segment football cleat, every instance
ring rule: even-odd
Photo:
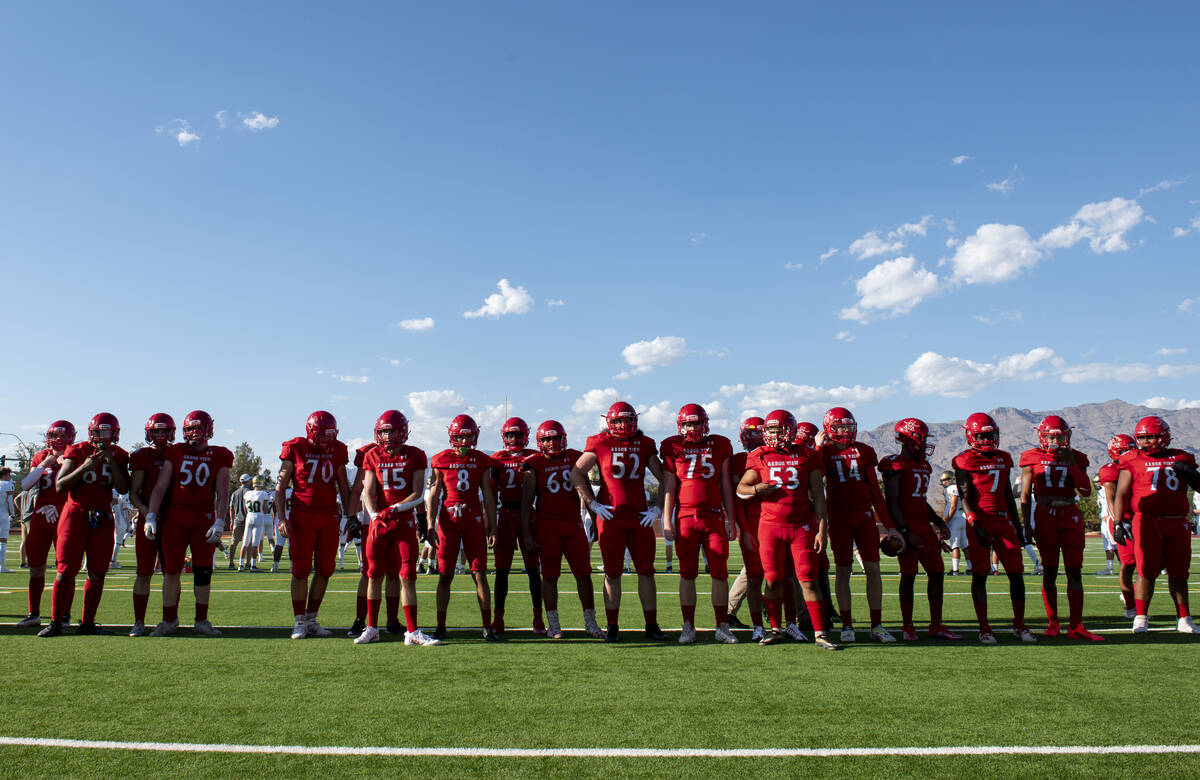
[[[918,641],[919,637],[915,626],[911,625],[904,625],[902,631],[902,639],[905,641]]]
[[[360,618],[356,618],[347,633],[347,636],[351,638],[358,638],[366,627],[365,619]]]
[[[1060,621],[1051,619],[1053,620],[1049,620],[1047,628],[1043,633],[1043,637],[1059,637],[1061,630]]]
[[[754,626],[751,637],[751,642],[759,642],[766,636],[766,632],[762,626]]]
[[[785,634],[797,642],[805,642],[809,640],[802,630],[801,631],[796,623],[787,623],[785,627]]]
[[[893,635],[883,626],[880,624],[872,627],[870,634],[872,639],[881,643],[894,643],[897,641]]]
[[[605,633],[598,625],[595,618],[594,610],[585,610],[584,614],[585,620],[585,631],[591,638],[602,639],[605,637]]]
[[[77,635],[111,636],[115,633],[92,622],[84,623],[81,622],[75,631]]]
[[[504,616],[497,611],[492,621],[491,628],[499,635],[503,634],[505,630]]]
[[[305,638],[307,635],[307,622],[303,616],[296,616],[293,629],[290,635],[292,639],[296,640]]]
[[[45,638],[60,636],[63,630],[61,621],[53,621],[40,631],[38,632],[37,636]]]
[[[932,638],[954,641],[961,640],[961,636],[944,625],[930,626],[927,634]]]
[[[856,639],[855,630],[851,625],[842,629],[840,636],[840,641],[844,643],[853,643]]]
[[[998,643],[995,635],[990,631],[981,631],[979,634],[979,640],[982,645],[995,645]]]
[[[540,613],[534,615],[532,629],[534,634],[537,635],[543,636],[547,635],[547,628],[542,616]]]
[[[1013,627],[1012,631],[1013,635],[1018,638],[1023,642],[1028,643],[1035,643],[1037,640],[1033,633],[1026,628],[1017,629]]]
[[[178,627],[179,623],[177,619],[170,621],[162,620],[149,634],[150,637],[162,637],[172,634]]]
[[[40,615],[29,614],[22,620],[16,623],[14,627],[17,628],[37,628],[41,626]]]
[[[1133,619],[1136,615],[1136,610],[1131,608],[1124,608],[1124,615],[1126,619]]]
[[[740,642],[729,629],[717,627],[714,632],[714,641],[725,644],[734,644]]]
[[[222,635],[221,631],[212,625],[210,621],[206,619],[204,620],[195,620],[193,627],[194,632],[205,636],[218,637]]]
[[[747,630],[752,627],[742,622],[736,615],[731,614],[727,616],[727,622],[731,629]]]
[[[1132,626],[1132,632],[1136,634],[1145,633],[1149,631],[1149,626],[1148,615],[1135,615]]]
[[[768,632],[766,632],[764,636],[759,642],[760,645],[765,646],[784,643],[787,639],[787,634],[779,629],[773,628]]]
[[[607,631],[604,638],[606,642],[614,643],[622,641],[617,624],[609,624]]]
[[[404,641],[405,645],[436,646],[441,644],[438,639],[429,636],[418,630],[405,633]]]
[[[314,618],[306,620],[306,636],[311,637],[324,638],[332,635],[331,631],[325,628]]]
[[[1190,616],[1186,616],[1178,619],[1177,626],[1177,631],[1181,633],[1194,634],[1198,633],[1198,630]]]
[[[1067,630],[1067,638],[1096,642],[1105,641],[1105,637],[1088,630],[1081,624]]]
[[[386,626],[387,633],[398,636],[402,636],[407,633],[405,625],[397,621],[391,621]]]
[[[561,628],[558,615],[557,610],[547,611],[547,619],[548,625],[547,634],[550,639],[562,639],[564,634]]]
[[[678,641],[678,643],[682,645],[688,645],[696,643],[696,631],[693,625],[689,622],[684,621]]]
[[[483,639],[488,642],[499,642],[499,637],[496,631],[490,626],[484,626],[482,632]]]
[[[665,641],[669,639],[668,635],[661,630],[657,623],[651,623],[646,625],[644,632],[644,638],[659,641]]]
[[[128,636],[133,637],[141,637],[146,635],[147,631],[143,621],[135,621],[132,626]]]
[[[353,640],[354,644],[367,644],[381,641],[380,634],[378,628],[373,626],[366,626],[357,638]]]
[[[447,639],[447,630],[443,627],[439,627],[434,632],[432,636],[440,641]]]
[[[833,651],[840,650],[839,646],[831,641],[827,634],[823,632],[816,634],[814,644],[821,649]]]

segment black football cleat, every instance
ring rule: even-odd
[[[617,624],[608,624],[605,641],[611,643],[621,642],[620,632]]]
[[[644,633],[644,637],[649,640],[664,641],[669,639],[668,635],[661,630],[657,623],[646,624]]]
[[[398,621],[388,622],[385,630],[390,634],[400,636],[404,636],[406,632],[406,627]]]
[[[727,616],[727,622],[731,629],[748,630],[752,627],[744,623],[733,614]]]
[[[770,645],[781,644],[789,640],[789,638],[785,631],[778,629],[772,629],[767,632],[762,640],[758,643],[765,646]]]
[[[77,635],[114,636],[113,632],[92,622],[90,623],[80,623],[75,631]]]
[[[439,627],[433,631],[431,635],[436,639],[443,641],[447,638],[447,629],[443,627]]]
[[[360,618],[356,618],[351,627],[347,633],[347,637],[356,638],[361,635],[366,626],[365,622],[366,621]]]
[[[63,633],[62,622],[53,619],[45,628],[38,632],[37,636],[46,638],[59,636]]]
[[[496,642],[500,640],[495,630],[490,626],[483,627],[483,639],[488,642]]]

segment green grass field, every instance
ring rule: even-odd
[[[610,646],[575,633],[559,643],[514,630],[505,643],[485,645],[477,634],[478,612],[467,576],[456,578],[449,623],[465,627],[440,648],[405,647],[400,640],[355,647],[341,629],[329,640],[289,640],[288,574],[216,572],[211,619],[225,630],[224,638],[195,638],[187,628],[166,639],[64,636],[50,641],[0,626],[0,646],[9,662],[0,690],[6,716],[0,737],[273,745],[492,748],[872,748],[928,746],[1196,744],[1200,647],[1195,639],[1164,630],[1134,640],[1122,615],[1115,577],[1093,576],[1104,564],[1098,541],[1090,539],[1085,567],[1087,625],[1109,637],[1097,645],[1049,639],[1027,647],[1009,634],[1006,580],[992,579],[990,607],[1001,645],[983,648],[976,642],[967,577],[947,578],[946,614],[951,627],[967,633],[962,643],[858,644],[832,654],[806,644],[717,646],[702,631],[698,646],[643,643],[633,576],[625,578],[625,642]],[[291,775],[357,776],[403,772],[421,776],[789,776],[818,773],[838,776],[1085,775],[1196,776],[1200,763],[1194,754],[1130,755],[719,758],[481,757],[373,757],[212,754],[15,746],[0,748],[5,776],[175,776],[192,769],[210,776]],[[118,628],[131,622],[131,569],[111,571],[98,619]],[[356,572],[336,573],[320,617],[329,628],[346,627],[353,620]],[[0,576],[0,622],[12,623],[25,615],[25,570]],[[660,621],[667,630],[678,628],[677,576],[658,576]],[[509,626],[529,625],[529,597],[523,575],[517,575],[507,608]],[[899,632],[896,562],[885,559],[885,623]],[[1029,617],[1035,629],[1045,626],[1038,579],[1027,575]],[[433,625],[434,577],[418,579],[422,625]],[[563,587],[561,610],[565,627],[582,627],[576,595]],[[1154,601],[1154,628],[1174,628],[1166,587]],[[855,575],[856,613],[866,622],[862,575]],[[712,628],[704,595],[696,613],[702,628]],[[918,579],[917,625],[926,623],[922,584]],[[187,575],[180,617],[191,622]],[[158,593],[151,596],[149,622],[160,618]],[[132,567],[131,545],[121,560]]]

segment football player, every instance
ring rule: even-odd
[[[366,627],[366,622],[368,607],[368,584],[367,567],[365,553],[365,536],[370,527],[368,515],[368,529],[360,528],[358,533],[360,574],[356,595],[356,617],[346,636],[358,638]],[[350,488],[351,510],[356,515],[355,509],[361,510],[363,502],[364,464],[367,454],[379,446],[373,441],[357,448],[353,460],[355,475]],[[398,619],[399,601],[399,584],[397,575],[395,583],[390,577],[385,579],[385,593],[388,620],[387,629],[392,634],[400,630]],[[383,498],[377,486],[376,495],[376,505],[383,505]],[[405,434],[407,437],[407,421],[405,417]],[[339,561],[344,551],[339,548]]]
[[[538,452],[522,461],[523,479],[521,523],[525,549],[536,551],[540,558],[549,637],[555,639],[563,638],[558,608],[558,582],[564,555],[574,578],[583,611],[586,633],[593,638],[605,637],[596,620],[588,540],[583,525],[580,499],[572,487],[571,472],[581,453],[567,447],[566,430],[556,420],[546,420],[537,428],[536,436]]]
[[[461,413],[453,419],[447,429],[451,447],[436,454],[431,461],[433,480],[426,502],[427,517],[435,518],[439,568],[437,592],[437,629],[434,636],[439,640],[446,638],[446,616],[457,557],[462,546],[474,582],[483,626],[483,639],[496,642],[498,637],[492,625],[489,583],[487,579],[487,549],[494,539],[496,524],[496,491],[492,475],[499,465],[493,458],[475,448],[480,430],[471,416]]]
[[[903,620],[903,640],[916,641],[918,636],[912,617],[915,601],[915,582],[919,563],[928,577],[927,596],[930,614],[929,637],[950,640],[962,639],[943,623],[944,563],[941,555],[943,542],[949,535],[949,529],[928,503],[926,496],[932,474],[928,459],[935,447],[926,423],[916,418],[904,418],[894,425],[895,437],[901,448],[900,454],[886,456],[877,466],[885,481],[886,499],[892,522],[898,533],[887,538],[901,537],[903,547],[899,554],[900,574],[899,598]]]
[[[734,504],[735,517],[740,529],[738,539],[742,554],[746,593],[753,628],[752,641],[760,641],[766,636],[762,623],[763,601],[762,589],[763,571],[757,539],[761,507],[756,497],[735,491],[738,500]],[[739,439],[744,451],[732,454],[730,461],[731,479],[740,480],[747,470],[746,465],[749,453],[763,445],[762,434],[763,418],[754,416],[745,419],[740,426]]]
[[[943,519],[949,530],[950,535],[948,542],[951,548],[952,564],[951,575],[958,575],[962,554],[968,547],[965,516],[960,511],[960,499],[953,471],[946,470],[941,473],[939,481],[943,489],[944,496]],[[965,564],[965,572],[971,572],[971,565],[968,557]]]
[[[1082,578],[1083,551],[1085,541],[1082,515],[1076,503],[1076,496],[1090,496],[1092,488],[1087,472],[1088,460],[1086,455],[1070,446],[1071,428],[1061,416],[1051,415],[1044,418],[1037,427],[1039,447],[1022,452],[1019,462],[1021,469],[1021,506],[1025,539],[1035,538],[1043,569],[1042,590],[1048,621],[1044,636],[1054,637],[1060,634],[1058,609],[1057,579],[1060,549],[1067,580],[1069,615],[1068,638],[1103,642],[1103,637],[1087,630],[1082,623],[1084,592]]]
[[[496,476],[499,482],[498,515],[495,541],[493,547],[495,578],[495,603],[493,626],[498,635],[504,632],[504,612],[508,589],[509,574],[515,552],[519,545],[524,569],[528,579],[533,609],[533,630],[535,634],[546,635],[546,629],[542,613],[542,583],[538,572],[539,562],[537,550],[528,548],[521,530],[521,513],[523,489],[523,461],[537,452],[528,448],[529,428],[526,422],[518,417],[512,417],[505,421],[501,429],[503,448],[491,455],[501,466]]]
[[[1130,619],[1136,616],[1134,593],[1134,576],[1137,567],[1133,540],[1131,507],[1126,503],[1123,516],[1118,518],[1113,512],[1117,485],[1120,472],[1119,461],[1123,454],[1135,448],[1134,439],[1126,434],[1117,434],[1111,438],[1107,448],[1110,463],[1102,465],[1097,476],[1102,492],[1099,498],[1106,510],[1108,535],[1112,537],[1120,564],[1120,588],[1125,607],[1125,618]],[[1121,533],[1116,532],[1118,524],[1122,526]]]
[[[242,553],[246,568],[254,573],[260,571],[257,565],[261,546],[269,528],[273,522],[273,514],[274,494],[266,490],[266,482],[260,475],[252,478],[251,489],[244,493],[242,499],[246,517]]]
[[[732,445],[726,437],[710,433],[708,416],[702,405],[691,403],[682,407],[677,414],[677,435],[664,439],[659,448],[662,472],[664,538],[676,542],[680,567],[679,593],[683,622],[679,644],[692,644],[696,641],[695,616],[697,598],[695,581],[699,571],[699,559],[702,547],[711,579],[711,599],[716,621],[714,639],[720,643],[738,643],[728,624],[728,568],[729,542],[737,538],[730,472]]]
[[[119,438],[119,421],[110,413],[99,413],[92,418],[88,427],[88,441],[71,445],[63,453],[55,484],[56,490],[67,498],[57,525],[56,552],[57,572],[52,593],[53,620],[38,636],[49,637],[61,635],[63,619],[69,614],[79,572],[87,552],[88,570],[79,634],[107,634],[112,633],[96,626],[95,618],[110,560],[109,555],[114,539],[114,522],[111,512],[111,494],[113,489],[125,494],[129,490],[128,453],[117,445]]]
[[[420,550],[419,536],[424,537],[427,529],[418,529],[418,519],[413,509],[423,502],[427,459],[423,451],[407,444],[408,420],[398,410],[387,410],[379,417],[374,428],[375,448],[367,452],[363,464],[362,499],[370,520],[366,538],[365,550],[369,583],[367,625],[354,643],[365,644],[379,641],[378,619],[385,578],[395,587],[399,586],[406,624],[404,638],[405,644],[427,646],[440,644],[439,640],[429,637],[419,629],[417,620],[416,565]]]
[[[294,617],[291,639],[331,636],[331,632],[320,625],[316,618],[330,578],[336,567],[336,559],[342,524],[339,519],[339,499],[346,515],[346,524],[356,526],[358,521],[350,512],[351,502],[346,467],[349,460],[347,446],[338,439],[337,420],[328,411],[315,411],[306,420],[306,435],[283,442],[275,503],[276,518],[280,534],[288,539],[291,564],[291,595]],[[288,487],[293,488],[289,504]]]
[[[183,443],[172,444],[167,450],[151,495],[144,523],[146,537],[153,539],[161,535],[163,567],[163,619],[149,634],[153,637],[167,636],[177,629],[180,592],[180,578],[189,547],[191,553],[195,607],[194,632],[208,636],[220,636],[220,632],[208,619],[208,613],[215,546],[220,539],[228,519],[229,495],[229,472],[233,464],[233,453],[227,448],[208,444],[214,433],[213,419],[206,411],[196,410],[185,416],[183,424]],[[170,507],[159,524],[158,515],[168,494],[171,498]]]
[[[1136,613],[1132,629],[1135,634],[1148,631],[1148,607],[1154,591],[1155,580],[1165,567],[1167,574],[1169,592],[1176,605],[1178,632],[1193,634],[1198,632],[1190,615],[1187,584],[1191,555],[1191,541],[1187,487],[1200,491],[1200,475],[1194,454],[1170,447],[1171,433],[1166,421],[1156,416],[1147,416],[1138,421],[1134,434],[1136,448],[1123,454],[1119,461],[1120,470],[1113,510],[1113,517],[1123,518],[1128,510],[1132,513],[1132,529],[1138,578],[1134,585]]]
[[[638,579],[638,590],[645,621],[644,638],[662,641],[668,638],[657,624],[657,597],[654,566],[656,539],[653,526],[661,516],[661,504],[648,508],[644,484],[647,470],[662,484],[662,471],[653,440],[639,430],[637,411],[627,402],[615,402],[606,413],[606,430],[587,438],[584,451],[576,463],[571,477],[577,493],[597,519],[599,527],[598,533],[605,578],[604,598],[607,622],[607,642],[620,641],[618,621],[622,590],[621,579],[625,549],[629,550]],[[587,476],[590,469],[598,464],[601,476],[599,496],[594,495]]]
[[[986,585],[990,564],[990,552],[994,550],[1008,577],[1013,614],[1013,634],[1025,642],[1035,642],[1036,638],[1024,623],[1025,593],[1021,552],[1026,542],[1012,489],[1011,471],[1013,467],[1011,455],[999,449],[999,428],[992,417],[984,413],[974,413],[968,417],[963,426],[968,449],[955,456],[952,463],[970,534],[968,553],[972,566],[972,599],[979,623],[979,639],[982,644],[994,645],[998,642],[988,623]]]
[[[882,643],[895,643],[895,639],[882,624],[882,582],[880,572],[878,523],[886,527],[888,535],[900,539],[900,534],[893,527],[875,474],[879,464],[875,451],[869,446],[857,441],[857,423],[849,409],[835,406],[825,414],[823,421],[824,438],[819,448],[825,474],[826,501],[829,513],[830,541],[834,556],[837,600],[842,626],[841,642],[854,642],[856,638],[852,619],[850,579],[852,571],[853,548],[857,546],[866,578],[867,601],[870,612],[870,637]]]
[[[759,553],[767,586],[764,597],[772,630],[760,643],[766,645],[784,641],[786,635],[781,629],[781,599],[786,581],[784,566],[789,550],[815,633],[815,643],[824,650],[840,649],[830,640],[825,628],[824,605],[816,581],[819,569],[819,555],[828,543],[828,525],[821,459],[815,451],[802,451],[794,445],[796,422],[792,414],[784,410],[774,410],[766,416],[763,428],[764,445],[750,453],[747,459],[747,470],[740,479],[737,490],[741,496],[758,496],[761,506],[758,533]]]
[[[176,426],[172,416],[160,412],[150,416],[145,425],[145,440],[148,446],[134,451],[130,456],[131,481],[130,500],[138,514],[135,530],[135,551],[136,565],[133,592],[134,621],[129,636],[139,637],[146,633],[145,620],[151,580],[160,557],[160,539],[146,536],[145,518],[149,511],[150,500],[169,447],[175,440]],[[160,512],[167,510],[168,495]]]
[[[50,424],[45,435],[46,447],[32,456],[30,472],[22,480],[22,490],[36,490],[36,496],[29,519],[24,545],[27,565],[29,566],[28,615],[15,625],[19,628],[37,628],[41,626],[40,609],[45,586],[45,569],[50,546],[55,541],[56,527],[67,499],[66,492],[59,493],[56,488],[56,479],[65,452],[75,441],[76,429],[69,421],[59,420]]]

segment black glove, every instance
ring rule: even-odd
[[[1028,524],[1024,524],[1022,528],[1018,532],[1018,539],[1022,547],[1029,543],[1034,539],[1034,529]]]
[[[1123,520],[1114,524],[1114,531],[1113,533],[1114,539],[1118,545],[1123,545],[1132,543],[1133,538],[1131,522]]]
[[[356,517],[348,517],[347,520],[345,532],[347,539],[358,539],[361,534],[361,525],[359,521]]]
[[[429,542],[429,528],[427,519],[424,514],[417,514],[416,518],[417,522],[417,527],[418,539],[423,542]]]
[[[904,539],[907,550],[917,550],[922,547],[916,534],[914,534],[910,528],[906,527],[899,530]]]
[[[87,515],[89,526],[93,529],[97,529],[107,517],[106,512],[95,510],[88,510]]]

